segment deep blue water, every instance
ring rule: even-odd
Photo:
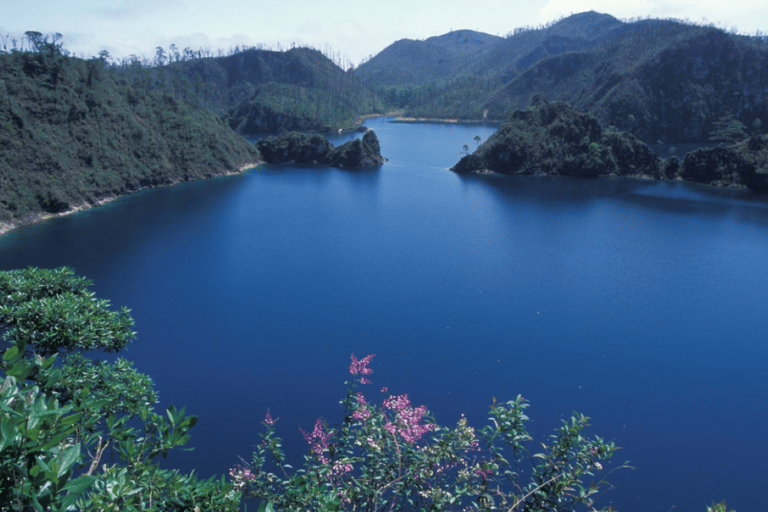
[[[310,428],[318,416],[338,420],[350,355],[375,353],[373,382],[428,406],[441,424],[452,424],[465,412],[476,427],[484,424],[491,398],[510,399],[520,393],[530,400],[531,430],[546,435],[574,410],[592,417],[592,433],[615,440],[623,448],[616,461],[630,460],[637,469],[616,474],[604,499],[626,511],[704,510],[707,504],[725,499],[736,510],[768,510],[768,444],[764,435],[768,421],[768,314],[768,202],[745,193],[712,190],[680,184],[614,179],[587,181],[556,178],[484,176],[460,177],[447,170],[476,135],[489,136],[492,127],[394,124],[380,118],[367,123],[377,131],[388,164],[365,172],[264,166],[244,174],[144,192],[108,205],[13,232],[0,239],[0,268],[68,265],[94,280],[96,294],[132,309],[139,338],[124,355],[155,380],[164,407],[171,402],[202,418],[193,431],[195,451],[176,455],[170,462],[186,470],[196,467],[202,476],[224,473],[242,456],[248,459],[269,406],[290,451],[297,455],[307,448],[297,427]]]

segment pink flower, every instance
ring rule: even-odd
[[[360,382],[363,384],[369,384],[372,382],[364,376],[372,374],[373,370],[367,367],[375,356],[375,354],[371,354],[367,356],[360,360],[358,360],[354,354],[351,354],[350,374],[355,375],[361,375]]]
[[[271,415],[270,409],[268,408],[264,422],[269,426],[273,425],[275,423],[279,420],[279,416],[277,419],[273,419]]]
[[[353,412],[352,417],[357,420],[360,421],[364,420],[370,417],[370,411],[366,406],[367,402],[364,396],[361,392],[356,392],[357,404],[357,409]]]
[[[310,444],[312,452],[320,458],[321,462],[326,463],[330,460],[325,456],[324,452],[328,450],[330,439],[333,433],[324,431],[323,426],[322,419],[318,418],[314,426],[312,433],[308,433],[301,429],[300,429],[306,441]]]
[[[435,426],[431,424],[420,424],[427,411],[425,405],[413,409],[410,405],[410,399],[406,394],[398,396],[391,396],[383,402],[384,407],[393,411],[396,413],[395,423],[388,421],[383,427],[393,435],[397,432],[402,436],[405,441],[412,443],[420,440],[423,435],[434,429]]]

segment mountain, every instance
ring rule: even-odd
[[[678,142],[707,140],[716,122],[724,116],[731,115],[747,127],[760,126],[768,114],[768,41],[764,38],[733,35],[712,27],[699,26],[668,20],[649,19],[626,23],[605,14],[589,12],[570,16],[542,29],[519,29],[506,38],[489,37],[487,45],[476,46],[474,53],[444,54],[437,68],[422,57],[431,47],[427,42],[397,42],[353,72],[374,82],[383,73],[380,68],[389,67],[386,77],[378,82],[381,94],[392,105],[403,109],[405,116],[429,118],[453,118],[465,120],[503,120],[517,109],[526,107],[535,93],[542,93],[550,100],[566,101],[579,110],[593,114],[605,127],[613,125],[630,132],[644,140]],[[408,68],[417,68],[420,74],[418,82],[408,75]]]
[[[475,59],[496,45],[503,38],[469,30],[457,30],[444,35],[429,38],[424,41],[405,39],[397,41],[372,58],[355,69],[352,74],[365,82],[386,86],[408,84],[424,85],[434,81],[442,81],[454,78]]]
[[[127,79],[110,68],[101,59],[82,60],[53,51],[0,54],[0,232],[48,216],[92,205],[142,189],[233,172],[260,159],[258,151],[222,122],[218,116],[161,92],[135,87]]]
[[[617,38],[593,51],[568,53],[544,60],[494,92],[488,99],[486,106],[492,116],[503,117],[513,109],[523,107],[529,100],[532,91],[543,91],[548,98],[569,102],[578,110],[591,113],[605,126],[613,125],[631,132],[643,140],[677,142],[707,140],[716,122],[724,116],[731,114],[746,126],[760,125],[768,114],[768,44],[742,36],[736,36],[711,27],[693,27],[670,22],[639,22],[621,38]]]
[[[318,131],[329,131],[359,126],[362,116],[375,113],[383,113],[383,106],[377,96],[352,75],[347,73],[319,51],[307,48],[294,48],[285,52],[251,49],[223,57],[209,57],[175,62],[148,70],[153,76],[152,82],[166,92],[181,93],[189,100],[222,116],[233,129],[245,133],[271,132],[300,129]],[[138,71],[128,71],[135,80],[144,80]]]

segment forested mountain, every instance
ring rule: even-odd
[[[730,115],[749,128],[759,128],[768,115],[768,41],[763,37],[737,36],[713,27],[698,26],[675,21],[646,19],[632,22],[622,22],[608,15],[590,12],[571,16],[542,29],[519,29],[506,38],[491,39],[492,43],[476,47],[476,53],[447,55],[439,65],[440,71],[425,75],[431,68],[422,55],[434,44],[427,41],[395,44],[357,69],[354,73],[372,80],[381,75],[380,66],[390,66],[386,79],[379,82],[380,92],[390,103],[403,109],[406,116],[432,118],[456,118],[466,120],[503,120],[515,110],[527,106],[533,94],[542,93],[549,99],[566,101],[579,110],[593,114],[605,126],[613,125],[629,131],[644,140],[677,142],[707,140],[717,121]],[[423,71],[416,82],[406,69],[414,67]]]
[[[394,86],[406,84],[424,85],[436,81],[443,81],[453,79],[475,60],[497,44],[503,38],[469,30],[457,30],[441,36],[432,37],[422,41],[403,39],[394,43],[354,70],[353,74],[368,83],[373,83],[383,86]]]
[[[282,129],[297,130],[326,131],[358,127],[363,114],[383,113],[383,105],[373,92],[319,51],[307,48],[295,48],[284,52],[267,50],[251,49],[220,57],[208,57],[179,61],[149,69],[129,68],[125,71],[139,85],[150,85],[175,95],[179,95],[222,116],[233,129],[244,133],[275,132]]]
[[[258,151],[228,127],[214,113],[197,108],[168,94],[136,87],[100,59],[84,60],[65,55],[55,45],[35,52],[18,52],[0,55],[0,232],[14,226],[32,222],[46,215],[64,212],[145,188],[232,172],[259,159]]]

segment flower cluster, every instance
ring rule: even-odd
[[[422,424],[421,422],[427,411],[426,405],[414,408],[410,407],[410,400],[407,394],[396,396],[391,396],[383,402],[384,407],[395,412],[395,422],[387,421],[383,428],[393,435],[398,432],[405,441],[410,443],[414,443],[421,439],[423,435],[433,430],[436,426],[432,424]]]
[[[361,392],[357,392],[356,396],[357,400],[357,407],[351,416],[358,421],[363,421],[369,418],[371,414],[371,410],[367,407],[367,403],[365,398]]]
[[[330,444],[330,439],[334,433],[324,431],[322,419],[318,418],[311,433],[308,433],[302,429],[300,429],[306,441],[310,444],[312,452],[317,456],[321,462],[325,464],[329,462],[329,459],[325,453],[328,449]]]
[[[271,426],[275,424],[279,419],[280,418],[273,419],[271,415],[270,409],[268,408],[264,422],[267,426]]]
[[[373,370],[367,367],[375,356],[375,354],[370,354],[359,361],[353,353],[351,356],[350,375],[361,375],[360,382],[363,384],[369,384],[372,382],[364,376],[373,374]]]
[[[236,467],[230,469],[229,474],[233,481],[233,486],[235,491],[241,491],[245,487],[247,482],[255,481],[255,476],[249,468]]]
[[[581,434],[589,418],[576,414],[558,429],[553,441],[540,454],[529,451],[528,444],[532,439],[525,428],[527,401],[520,396],[506,403],[492,402],[490,425],[476,431],[462,414],[455,427],[437,427],[427,415],[427,406],[414,407],[407,394],[389,395],[387,387],[381,389],[385,396],[380,405],[357,391],[358,383],[369,383],[371,355],[359,360],[352,353],[350,371],[355,378],[351,379],[345,400],[340,401],[344,409],[343,423],[331,429],[322,419],[317,419],[311,432],[301,431],[311,450],[304,469],[296,471],[285,462],[280,439],[274,435],[275,420],[268,409],[263,423],[265,431],[248,468],[237,466],[230,471],[234,490],[265,500],[275,510],[468,510],[541,510],[542,504],[558,504],[558,510],[574,512],[581,505],[592,511],[595,498],[608,483],[592,473],[603,469],[603,464],[617,448],[597,438],[589,440]],[[267,457],[271,454],[272,463],[280,469],[279,474],[266,469]]]

